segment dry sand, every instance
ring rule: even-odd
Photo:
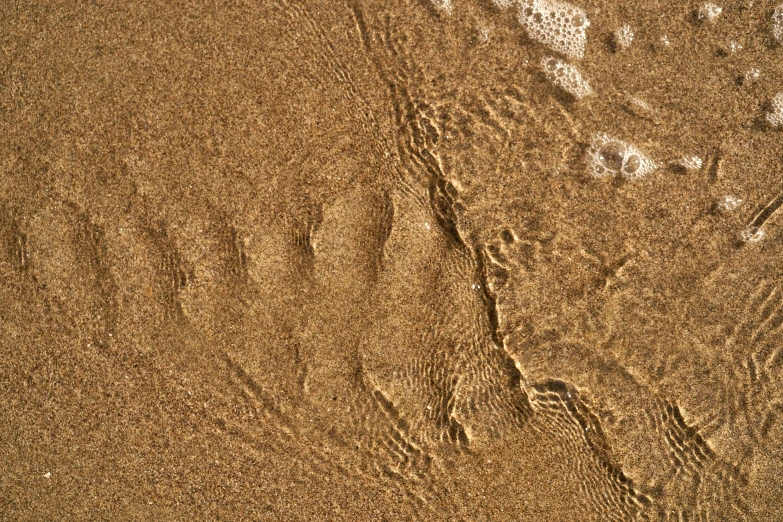
[[[0,520],[266,520],[783,521],[783,300],[781,190],[781,133],[764,120],[774,94],[783,89],[783,50],[771,34],[772,2],[725,0],[715,20],[699,20],[691,2],[578,0],[590,20],[584,59],[570,61],[590,83],[592,94],[576,100],[547,79],[540,62],[556,52],[526,36],[514,6],[503,10],[488,0],[299,2],[292,0],[85,2],[0,1]],[[658,167],[640,180],[593,176],[587,162],[597,132],[634,147]],[[626,23],[635,37],[626,49],[611,35]],[[741,241],[741,231],[755,223],[765,235],[760,241]]]

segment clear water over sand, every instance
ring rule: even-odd
[[[711,7],[677,2],[578,2],[584,56],[521,26],[518,4],[491,0],[266,2],[3,3],[0,14],[0,520],[668,520],[780,520],[783,474],[783,322],[781,130],[775,128],[775,95],[783,89],[783,49],[774,37],[775,3],[742,0]]]

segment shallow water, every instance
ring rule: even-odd
[[[520,25],[519,6],[501,0],[269,2],[90,4],[0,5],[0,424],[0,520],[56,519],[397,520],[775,520],[782,517],[783,306],[780,232],[781,162],[774,96],[783,89],[782,48],[775,38],[775,3],[751,1],[720,4],[720,13],[697,4],[580,1],[568,20],[586,35],[583,59],[573,50]],[[549,55],[570,66],[568,82],[545,68]]]

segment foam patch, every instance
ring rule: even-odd
[[[581,74],[576,67],[564,61],[554,57],[549,56],[542,59],[541,64],[548,80],[557,86],[579,99],[589,95],[593,92],[587,80],[583,78]]]
[[[525,28],[530,38],[571,59],[581,59],[584,55],[584,51],[586,43],[586,29],[590,24],[584,10],[565,2],[559,2],[551,0],[525,0],[520,2],[519,21]]]
[[[629,180],[637,180],[649,174],[658,168],[658,164],[649,158],[632,145],[602,133],[594,134],[590,147],[587,152],[587,161],[590,173],[595,177],[603,178],[612,175],[620,175]]]

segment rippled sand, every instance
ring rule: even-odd
[[[567,57],[527,35],[510,0],[304,2],[263,0],[214,2],[4,2],[0,10],[0,520],[270,520],[783,521],[783,315],[781,131],[774,127],[775,96],[783,87],[783,51],[772,29],[774,2],[726,0],[712,21],[696,3],[578,1],[589,20],[584,58]],[[554,55],[590,84],[575,95],[545,67]]]

